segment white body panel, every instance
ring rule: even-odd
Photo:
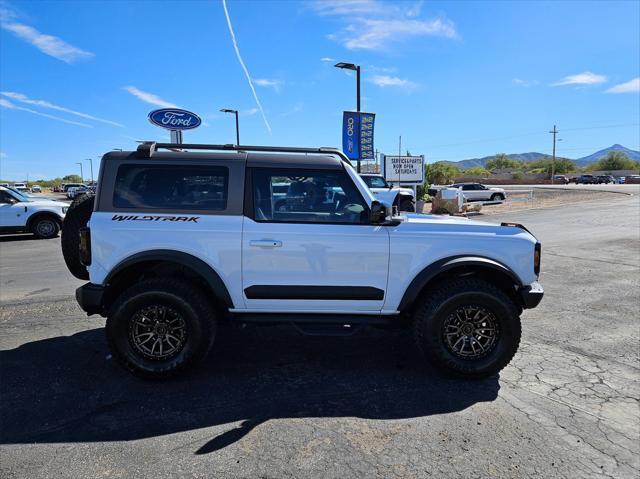
[[[371,192],[373,193],[377,200],[392,205],[394,202],[398,193],[402,192],[411,195],[413,198],[413,190],[406,188],[394,188],[390,189],[386,188],[370,188]]]
[[[293,286],[362,286],[373,287],[385,292],[387,285],[389,250],[389,230],[384,226],[320,224],[264,223],[245,218],[243,234],[243,290],[254,285]],[[385,300],[279,300],[249,299],[245,297],[246,308],[277,311],[292,310],[307,310],[380,311]]]
[[[424,268],[441,259],[456,256],[480,256],[494,260],[510,268],[520,279],[523,284],[533,283],[537,279],[533,269],[533,254],[536,241],[534,237],[525,231],[515,227],[503,227],[461,218],[444,217],[435,215],[422,215],[408,214],[408,221],[389,229],[390,243],[389,279],[384,311],[396,311],[401,300],[410,283]]]
[[[184,252],[202,260],[216,271],[226,286],[235,306],[244,304],[241,287],[241,238],[243,216],[203,215],[180,215],[188,217],[198,217],[197,222],[185,222],[112,220],[116,216],[144,216],[150,213],[146,211],[142,212],[120,213],[94,212],[89,223],[92,241],[92,263],[89,269],[91,283],[102,284],[110,271],[124,260],[137,253],[163,249]]]

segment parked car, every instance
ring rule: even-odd
[[[57,236],[68,208],[68,204],[61,202],[25,196],[18,191],[10,188],[0,187],[0,232],[31,232],[40,238],[47,239]]]
[[[616,179],[616,183],[619,184],[624,184],[625,182],[625,177],[617,177]]]
[[[464,196],[467,201],[502,201],[506,199],[506,191],[502,188],[493,187],[489,188],[479,183],[459,183],[449,186],[452,188],[461,188]]]
[[[29,189],[25,183],[14,183],[13,188],[11,188],[22,193],[26,193],[29,192]]]
[[[393,206],[397,206],[399,211],[415,212],[415,208],[414,191],[409,188],[395,187],[389,184],[381,174],[368,174],[362,173],[361,177],[377,199]]]
[[[563,175],[554,175],[553,180],[554,178],[554,183],[568,184],[570,181],[568,177]]]
[[[8,188],[9,186],[9,184],[7,183],[0,183],[0,187],[4,187]]]
[[[87,186],[81,185],[82,186],[72,187],[68,188],[67,193],[67,198],[71,199],[72,200],[79,196],[80,195],[91,191]]]
[[[340,149],[294,148],[235,147],[242,155],[229,155],[230,145],[189,145],[189,151],[155,152],[168,146],[147,141],[134,152],[109,152],[101,159],[102,182],[96,196],[86,194],[74,201],[65,219],[61,241],[64,259],[71,273],[88,282],[76,290],[76,298],[84,312],[105,316],[107,343],[115,360],[132,373],[147,377],[167,377],[186,370],[205,359],[216,340],[216,331],[222,323],[295,323],[302,332],[317,334],[319,324],[329,334],[355,324],[412,328],[416,344],[434,365],[450,373],[471,378],[494,376],[509,363],[520,345],[522,310],[537,307],[544,293],[539,283],[541,245],[525,227],[510,222],[499,225],[453,217],[445,220],[427,215],[393,215],[393,209],[377,200]],[[285,209],[275,208],[274,184],[288,184]]]
[[[599,184],[603,184],[616,183],[616,179],[613,176],[609,175],[599,175],[595,177],[595,182]]]
[[[69,188],[76,187],[85,186],[84,184],[80,183],[68,183],[62,185],[62,192],[68,192]]]
[[[40,186],[38,185],[33,185],[31,188],[31,192],[34,193],[41,193],[42,191]]]
[[[625,177],[625,184],[636,184],[640,183],[640,175],[630,175]]]
[[[576,179],[576,184],[595,184],[596,182],[594,175],[590,174],[581,174],[583,175],[579,175]]]

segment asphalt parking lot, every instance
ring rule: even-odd
[[[59,239],[38,242],[27,235],[0,238],[0,477],[8,477],[355,477],[637,477],[640,473],[640,196],[618,195],[571,208],[557,207],[492,215],[486,221],[514,221],[525,224],[543,242],[542,281],[547,294],[539,307],[523,314],[523,342],[513,362],[497,377],[481,381],[464,381],[440,376],[420,359],[407,333],[369,330],[352,337],[302,337],[290,328],[223,329],[206,364],[186,377],[165,382],[138,381],[111,362],[104,339],[102,317],[87,318],[76,305],[72,292],[81,283],[67,272],[59,251]]]

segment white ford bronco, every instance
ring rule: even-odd
[[[4,233],[17,232],[32,232],[37,238],[48,239],[58,236],[69,205],[66,203],[43,198],[31,197],[13,189],[0,186],[0,232]]]
[[[323,148],[287,148],[223,145],[166,144],[147,142],[133,152],[108,152],[102,159],[97,193],[73,202],[63,228],[63,252],[69,268],[76,276],[91,280],[75,292],[80,306],[88,313],[106,316],[106,336],[113,355],[125,368],[140,376],[161,377],[181,371],[206,357],[212,347],[219,322],[295,323],[302,331],[313,326],[347,328],[365,325],[404,325],[413,328],[416,343],[433,364],[448,372],[468,377],[483,377],[497,373],[510,361],[518,348],[521,332],[520,313],[538,305],[544,293],[538,282],[541,244],[523,227],[516,224],[493,225],[461,218],[418,215],[391,216],[392,208],[377,201],[341,151]]]

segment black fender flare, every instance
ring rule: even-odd
[[[111,280],[118,274],[127,268],[139,263],[149,261],[164,261],[174,263],[190,269],[202,277],[213,291],[217,298],[223,302],[229,308],[234,308],[233,302],[226,286],[219,275],[212,267],[202,260],[188,253],[174,250],[170,250],[158,249],[137,253],[123,260],[112,269],[103,282],[103,286],[108,286]]]
[[[444,272],[459,268],[481,268],[496,271],[504,275],[510,279],[515,286],[519,288],[523,286],[522,282],[515,272],[505,265],[495,260],[480,256],[454,256],[441,259],[424,268],[421,272],[416,275],[407,288],[402,298],[398,307],[398,311],[404,311],[410,308],[415,302],[423,288],[435,277]]]
[[[407,198],[411,199],[412,202],[414,199],[413,195],[405,192],[398,192],[395,197],[394,200],[393,204],[394,206],[399,205],[402,200]]]

